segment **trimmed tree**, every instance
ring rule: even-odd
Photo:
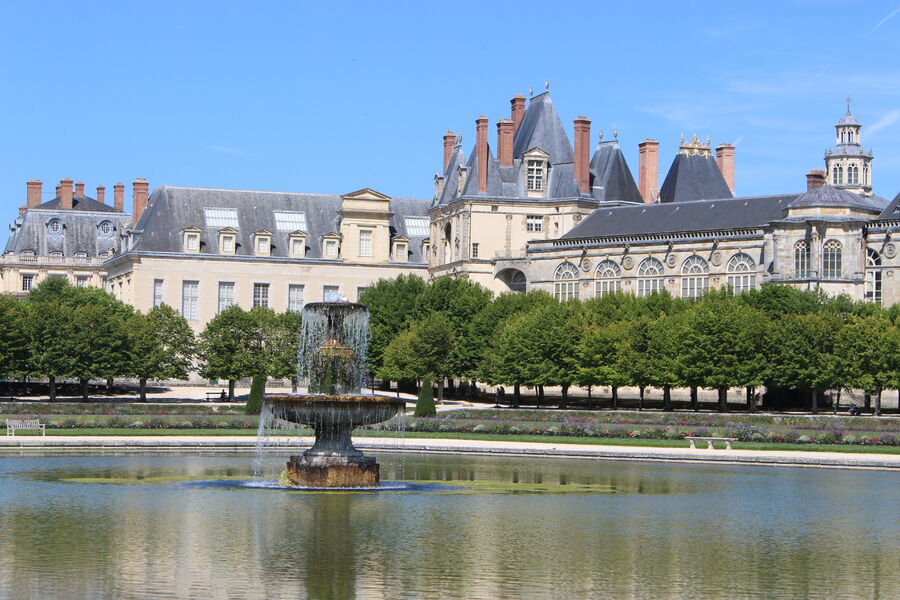
[[[188,379],[195,350],[195,341],[193,333],[185,318],[166,304],[152,308],[146,315],[137,313],[128,320],[127,330],[131,355],[131,372],[139,381],[139,393],[141,401],[146,401],[146,384],[149,379]]]
[[[359,297],[359,302],[367,306],[370,314],[369,323],[369,340],[367,356],[370,372],[377,373],[382,366],[383,354],[388,346],[408,325],[408,320],[413,312],[419,297],[427,287],[426,281],[415,275],[401,275],[394,279],[382,279],[366,289]]]

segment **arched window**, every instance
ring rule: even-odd
[[[847,184],[859,184],[859,167],[856,165],[849,165],[847,173]]]
[[[685,260],[682,266],[681,297],[686,298],[697,298],[704,294],[708,289],[709,285],[709,267],[707,261],[701,257],[696,255],[692,255]]]
[[[618,264],[608,258],[599,263],[596,270],[596,296],[600,297],[606,294],[620,291],[621,287],[621,270]]]
[[[822,271],[824,279],[840,279],[842,270],[842,245],[836,240],[827,240],[823,246],[823,267]]]
[[[810,249],[809,245],[804,239],[795,244],[794,249],[794,265],[795,277],[800,278],[806,278],[810,277]]]
[[[880,255],[875,250],[867,249],[866,254],[866,278],[865,301],[880,304],[882,300],[881,261]]]
[[[648,257],[640,263],[638,269],[637,292],[637,296],[641,297],[648,296],[653,293],[662,291],[664,286],[663,271],[663,264],[658,260],[652,257]]]
[[[839,165],[835,165],[833,168],[833,185],[839,185],[843,184],[843,168]]]
[[[49,221],[48,225],[48,229],[51,234],[57,234],[61,233],[62,229],[62,222],[58,219],[54,218]]]
[[[578,270],[576,266],[569,262],[564,262],[557,267],[554,278],[556,281],[554,285],[554,294],[557,299],[561,301],[565,301],[578,298]]]
[[[869,179],[869,167],[866,163],[863,168],[863,182],[862,180],[863,185],[868,185],[870,184]]]
[[[751,257],[745,253],[741,252],[733,256],[729,261],[727,265],[727,276],[726,283],[736,294],[754,289],[756,281],[755,276],[755,263]]]

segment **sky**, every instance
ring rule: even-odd
[[[892,199],[900,190],[900,1],[662,2],[329,2],[131,1],[35,2],[0,0],[0,208],[10,222],[25,201],[26,179],[42,179],[45,202],[52,198],[56,182],[67,177],[84,181],[91,197],[97,185],[106,185],[109,203],[114,182],[126,182],[126,207],[130,209],[132,180],[144,176],[151,184],[341,194],[368,187],[394,197],[432,197],[434,174],[441,169],[443,133],[449,129],[463,135],[467,155],[474,141],[474,119],[486,114],[493,146],[497,119],[509,117],[509,100],[516,94],[540,93],[548,80],[553,101],[572,140],[572,120],[582,114],[592,120],[592,139],[602,127],[608,139],[615,128],[632,173],[637,177],[637,144],[647,137],[660,141],[660,183],[684,135],[736,145],[736,191],[739,196],[804,191],[806,171],[824,168],[823,152],[835,143],[833,126],[845,111],[849,93],[853,112],[863,124],[863,145],[874,150],[873,181],[876,194]]]

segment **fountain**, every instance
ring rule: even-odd
[[[367,375],[366,355],[369,311],[363,304],[343,302],[308,303],[303,309],[300,347],[298,361],[298,379],[307,382],[307,394],[267,394],[264,400],[273,417],[288,422],[310,426],[315,430],[315,444],[300,456],[291,456],[287,464],[287,477],[293,486],[332,488],[373,487],[379,484],[379,467],[374,458],[366,456],[352,445],[351,432],[356,427],[385,421],[402,412],[405,406],[404,399],[387,396],[361,394]]]

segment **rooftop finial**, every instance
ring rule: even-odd
[[[614,132],[613,133],[615,138],[617,139],[618,135],[618,129],[616,128],[614,128]]]
[[[847,114],[851,114],[850,105],[852,101],[852,97],[848,94],[848,95],[845,99],[846,104],[847,102]]]
[[[533,87],[529,87],[529,97],[533,97]]]
[[[599,141],[602,142],[604,135],[603,128],[599,129]]]
[[[545,90],[549,91],[550,84],[549,79],[546,79],[545,82]]]
[[[706,157],[710,156],[710,151],[709,138],[704,146],[696,134],[692,138],[688,143],[684,143],[684,136],[682,133],[679,154],[687,156],[699,156]]]

